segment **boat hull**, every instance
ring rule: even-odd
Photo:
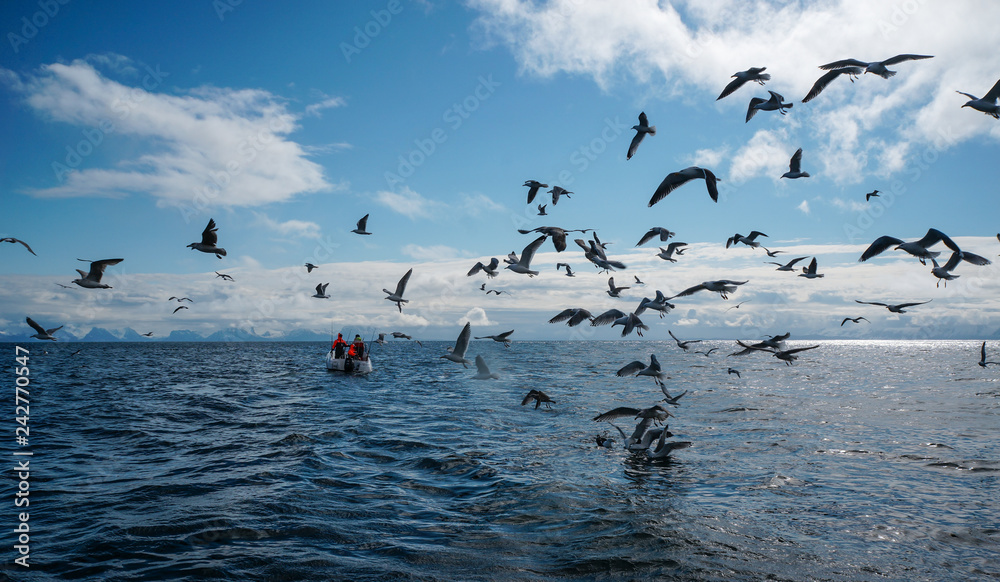
[[[358,360],[342,358],[335,358],[332,351],[328,353],[326,360],[326,366],[328,371],[334,371],[357,374],[366,374],[372,372],[373,368],[370,356],[364,360]]]

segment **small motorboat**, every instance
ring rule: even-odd
[[[331,349],[326,358],[326,366],[329,371],[337,371],[356,374],[366,374],[372,372],[373,368],[371,358],[367,355],[362,359],[343,357],[337,358]]]

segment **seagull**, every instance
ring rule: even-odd
[[[786,363],[786,365],[790,366],[794,360],[799,358],[793,354],[804,351],[814,349],[820,347],[819,345],[785,350],[779,350],[775,348],[762,347],[758,347],[751,345],[747,345],[737,340],[737,343],[746,349],[771,352],[776,357]]]
[[[610,421],[614,419],[628,417],[635,418],[635,414],[642,412],[638,409],[629,407],[619,407],[594,417],[593,421],[606,421],[618,430],[624,441],[626,450],[646,450],[652,442],[661,436],[667,429],[651,428],[654,418],[643,418],[637,424],[631,436],[627,436],[619,427]]]
[[[672,262],[676,262],[676,259],[672,257],[674,254],[681,255],[686,250],[679,247],[687,246],[687,243],[681,242],[674,242],[667,245],[667,248],[659,247],[660,251],[656,256],[664,260]]]
[[[689,288],[670,298],[689,296],[699,291],[704,290],[720,293],[722,299],[727,300],[728,294],[736,291],[737,286],[747,283],[748,281],[717,280],[715,281],[707,281],[695,286]]]
[[[681,341],[673,334],[671,330],[668,330],[668,334],[673,338],[679,348],[686,351],[690,350],[689,344],[695,343],[699,343],[704,340],[693,340]]]
[[[440,357],[456,363],[461,363],[466,369],[471,362],[464,357],[469,345],[471,337],[471,322],[467,322],[457,338],[455,346],[451,352]]]
[[[810,279],[821,278],[825,275],[817,273],[817,260],[814,256],[811,262],[807,267],[803,267],[803,272],[797,276],[804,277]]]
[[[880,191],[876,190],[872,190],[874,191],[866,194],[866,202],[870,201],[871,196],[872,197],[880,197],[879,194]]]
[[[680,441],[666,442],[666,438],[673,435],[664,429],[656,443],[651,450],[646,451],[648,459],[666,459],[675,450],[691,447],[693,443],[690,441]]]
[[[786,178],[793,179],[806,177],[810,177],[810,173],[801,171],[802,148],[798,148],[790,159],[789,167],[789,171],[783,174],[780,178]]]
[[[926,264],[926,259],[932,259],[938,257],[940,252],[927,250],[928,248],[939,242],[943,242],[947,248],[955,252],[962,252],[955,242],[941,231],[932,228],[927,231],[924,237],[916,241],[906,242],[892,236],[882,236],[878,238],[867,248],[859,259],[860,263],[878,255],[893,246],[895,250],[902,250],[918,258],[922,264]],[[962,253],[962,260],[981,266],[991,264],[988,260],[972,253]]]
[[[490,261],[488,265],[485,265],[481,262],[477,262],[470,270],[467,274],[467,276],[472,276],[482,270],[490,278],[496,277],[498,273],[497,269],[499,265],[499,260],[494,256]]]
[[[68,286],[57,282],[56,284],[61,287],[64,288],[68,289],[72,289],[73,287]]]
[[[174,314],[178,311],[182,309],[189,309],[187,308],[189,307],[181,305],[183,306],[179,306],[173,310],[172,314]]]
[[[756,82],[761,85],[764,85],[764,81],[770,80],[770,74],[763,73],[767,67],[751,67],[750,69],[733,74],[731,77],[736,79],[731,81],[723,90],[717,99],[717,101],[731,94],[746,83],[751,81]]]
[[[703,354],[707,357],[710,357],[711,353],[718,350],[718,348],[717,347],[713,347],[706,351],[703,351],[697,350],[691,353]]]
[[[872,73],[881,77],[887,79],[895,75],[896,71],[890,71],[885,67],[897,64],[902,62],[932,58],[933,56],[909,54],[901,54],[882,61],[872,62],[866,62],[854,59],[848,59],[837,61],[820,66],[819,68],[825,70],[838,69],[846,67],[864,67],[864,73]]]
[[[630,289],[630,287],[617,287],[614,282],[614,278],[610,277],[608,281],[609,289],[607,292],[610,297],[616,298],[620,297],[620,291]]]
[[[593,318],[591,322],[591,326],[598,326],[610,323],[612,327],[619,325],[623,325],[622,338],[634,331],[641,337],[643,336],[642,331],[650,329],[638,317],[634,312],[628,314],[616,309],[611,309]]]
[[[754,230],[750,232],[750,234],[746,236],[736,233],[726,241],[726,248],[738,243],[742,243],[748,246],[755,248],[759,247],[761,243],[755,241],[758,236],[768,237],[769,236],[759,231]]]
[[[558,323],[566,320],[568,327],[574,327],[586,320],[593,320],[593,316],[588,310],[580,308],[569,308],[564,310],[549,320],[548,323]]]
[[[635,246],[638,247],[653,239],[655,237],[659,236],[661,242],[666,242],[668,239],[676,234],[663,227],[652,227],[640,240]]]
[[[778,267],[775,271],[795,271],[795,263],[808,259],[810,257],[798,257],[789,261],[783,265],[780,263],[776,263],[773,261],[764,261],[764,264],[769,265],[778,265]]]
[[[620,377],[629,376],[647,376],[652,377],[658,386],[662,385],[666,375],[662,372],[661,367],[655,355],[651,354],[650,361],[648,365],[641,361],[636,360],[624,366],[616,372],[616,376]]]
[[[173,300],[177,300],[179,303],[184,301],[188,301],[193,303],[193,300],[187,297],[180,297],[172,296],[168,298],[168,301]]]
[[[22,245],[33,255],[37,256],[36,254],[27,243],[19,239],[11,237],[3,237],[5,238],[0,238],[0,242],[17,243]]]
[[[729,367],[727,371],[727,375],[731,375],[733,374],[737,375],[738,378],[742,378],[741,377],[739,370],[735,369],[736,368]]]
[[[29,336],[42,340],[58,341],[52,334],[62,328],[64,326],[61,326],[47,330],[43,328],[37,323],[29,317],[26,317],[26,323],[36,331],[35,335]]]
[[[506,332],[499,334],[487,336],[476,337],[473,339],[491,339],[497,342],[503,343],[505,347],[509,347],[511,343],[509,337],[515,330],[511,330]]]
[[[953,275],[949,272],[954,270],[962,260],[963,256],[963,252],[953,252],[951,256],[944,266],[939,266],[935,259],[931,258],[932,264],[931,274],[937,277],[936,288],[940,285],[941,281],[945,280],[945,287],[947,287],[947,281],[955,279],[959,275]]]
[[[728,355],[730,356],[739,356],[746,355],[755,350],[768,349],[779,350],[783,347],[784,341],[790,337],[790,332],[787,333],[773,336],[766,340],[750,345],[744,344],[738,340],[737,343],[744,348],[740,351]]]
[[[304,265],[307,269],[307,273],[311,273],[312,270],[317,268],[319,267],[311,263],[308,262]]]
[[[116,259],[109,259],[94,261],[90,262],[90,267],[89,272],[85,272],[79,269],[75,270],[80,274],[81,278],[71,281],[81,287],[88,288],[97,288],[110,289],[111,286],[101,283],[101,279],[105,270],[108,265],[116,265],[125,259],[118,258]],[[78,259],[84,262],[89,262],[84,260]]]
[[[218,241],[217,228],[214,219],[210,218],[208,223],[202,234],[202,239],[200,243],[192,243],[186,246],[190,248],[206,253],[215,254],[220,259],[227,254],[225,249],[215,246]]]
[[[575,277],[575,275],[572,271],[570,265],[566,263],[557,263],[556,267],[557,269],[558,270],[564,267],[565,267],[566,271],[566,276],[569,277]]]
[[[807,103],[821,93],[827,85],[842,74],[848,75],[852,83],[860,75],[864,72],[860,67],[852,67],[848,66],[834,69],[821,76],[814,84],[806,96],[802,100],[803,103]]]
[[[148,332],[140,335],[147,337],[151,337],[153,334],[153,332]]]
[[[631,142],[627,154],[627,160],[632,158],[639,145],[642,141],[647,133],[650,135],[656,135],[656,126],[649,126],[647,117],[645,113],[641,112],[639,115],[639,124],[631,128],[637,131]]]
[[[537,206],[538,212],[538,216],[547,216],[546,209],[547,205],[538,204]]]
[[[233,277],[227,274],[219,273],[218,271],[214,271],[217,276],[217,278],[223,278],[223,280],[230,281],[234,281]]]
[[[401,332],[392,332],[391,334],[393,338],[398,339],[412,340],[412,336],[407,335]]]
[[[634,312],[637,316],[642,314],[647,309],[651,309],[660,313],[660,318],[663,318],[663,316],[676,306],[667,301],[667,299],[659,289],[656,292],[655,298],[651,300],[647,297],[645,297],[641,300],[639,305]]]
[[[639,279],[640,278],[636,275],[633,275],[635,283],[634,281],[635,286],[636,285],[645,285],[645,283]]]
[[[477,380],[494,379],[499,379],[499,374],[491,372],[481,355],[477,355],[475,361],[477,368],[477,373],[472,378]]]
[[[535,409],[538,409],[540,405],[544,403],[547,408],[551,409],[551,405],[556,402],[543,392],[533,389],[532,388],[523,399],[520,405],[524,406],[532,400],[535,400]]]
[[[785,115],[786,110],[793,107],[793,103],[783,103],[784,97],[772,91],[768,91],[770,95],[770,99],[765,99],[757,97],[752,98],[749,105],[746,117],[746,122],[748,122],[755,116],[758,111],[772,111],[776,110],[783,115]]]
[[[1000,81],[999,79],[983,98],[978,98],[971,94],[959,91],[955,91],[971,99],[961,107],[970,107],[975,110],[979,111],[996,119],[1000,118],[1000,107],[997,103],[997,100],[1000,95]]]
[[[516,253],[512,251],[507,257],[502,260],[507,264],[512,265],[518,263],[518,258]]]
[[[565,196],[566,198],[570,198],[569,194],[574,193],[559,186],[553,186],[553,189],[547,192],[552,194],[552,201],[553,205],[557,205],[558,200],[561,196]]]
[[[931,300],[923,302],[917,302],[898,304],[893,305],[876,302],[870,302],[855,300],[856,303],[874,305],[886,307],[891,313],[906,313],[905,308],[929,303]]]
[[[862,316],[858,316],[860,317],[853,318],[849,317],[845,317],[840,325],[842,328],[847,321],[851,321],[854,323],[860,323],[861,320],[863,320],[870,323],[871,322]]]
[[[760,247],[763,248],[768,256],[774,258],[778,254],[786,252],[784,251],[779,250],[773,251],[770,250],[765,247]]]
[[[522,252],[519,260],[513,264],[509,264],[506,268],[511,270],[517,273],[526,274],[532,277],[540,273],[530,269],[530,263],[536,251],[546,239],[548,235],[542,235],[526,246]]]
[[[328,298],[332,297],[326,294],[326,290],[329,284],[330,283],[321,283],[316,286],[316,293],[311,296],[313,297],[323,299]]]
[[[539,188],[547,188],[548,184],[544,184],[535,180],[528,180],[522,185],[529,188],[527,196],[527,204],[532,203],[538,192]]]
[[[408,302],[408,300],[402,298],[408,281],[412,273],[412,267],[403,276],[399,281],[395,290],[395,292],[391,292],[383,287],[383,292],[389,295],[385,299],[395,302],[401,314],[401,309],[402,303]]]
[[[551,236],[553,240],[553,244],[557,252],[561,252],[566,249],[567,232],[585,232],[590,229],[576,230],[567,230],[559,227],[545,226],[541,226],[530,230],[518,229],[519,234],[526,234],[534,232],[543,234],[547,236]]]
[[[692,166],[682,170],[668,174],[660,184],[649,201],[648,206],[651,207],[679,187],[694,179],[705,179],[709,195],[714,202],[718,202],[718,193],[717,182],[720,180],[709,170],[695,166]]]
[[[743,304],[750,301],[751,300],[748,300],[740,302],[736,305],[731,307],[726,310],[728,313],[728,311],[733,309],[737,309]]]
[[[1000,362],[994,362],[986,361],[986,341],[983,341],[981,348],[981,358],[977,365],[984,368],[991,364],[1000,365]],[[32,323],[29,319],[29,324]]]
[[[383,345],[385,342],[385,333],[379,333],[377,338],[375,341],[376,344]]]
[[[368,235],[373,234],[366,231],[366,227],[369,216],[369,214],[367,214],[359,220],[358,220],[356,228],[351,231],[352,232],[361,235]]]

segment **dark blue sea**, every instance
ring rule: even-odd
[[[491,341],[473,341],[468,355],[483,354],[500,380],[472,380],[474,371],[440,358],[447,343],[396,340],[374,349],[375,372],[355,378],[325,371],[325,343],[25,343],[30,350],[30,441],[26,447],[15,443],[14,346],[6,343],[4,465],[0,517],[6,580],[57,580],[615,580],[960,581],[1000,579],[1000,367],[979,368],[979,341],[790,342],[790,346],[820,345],[789,366],[764,353],[732,358],[733,342],[704,342],[695,349],[721,348],[708,356],[679,350],[672,341],[516,342],[508,349]],[[619,366],[658,354],[671,394],[687,391],[668,422],[673,438],[694,443],[663,461],[625,450],[616,429],[591,418],[616,406],[649,407],[664,397],[651,378],[616,378]],[[30,569],[15,564],[18,519],[16,452],[30,451]],[[528,389],[541,389],[556,402],[551,409],[520,405]],[[616,438],[615,449],[597,447],[599,434]],[[629,432],[634,422],[624,418],[617,423]]]

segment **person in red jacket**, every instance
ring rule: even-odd
[[[334,351],[334,357],[339,359],[344,357],[344,350],[348,345],[346,341],[343,338],[341,333],[338,333],[337,339],[334,342],[331,348],[332,351]]]
[[[347,357],[356,359],[363,360],[365,353],[365,345],[360,335],[356,335],[354,342],[350,346]]]

